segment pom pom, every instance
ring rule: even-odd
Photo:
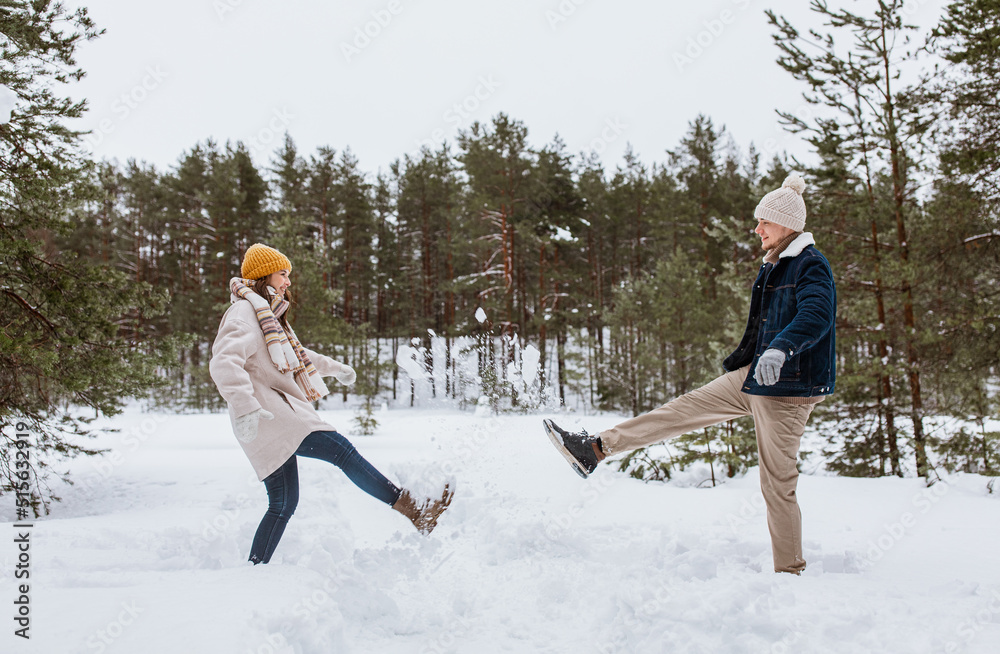
[[[782,188],[790,188],[801,196],[804,191],[806,186],[805,180],[801,176],[796,173],[792,173],[787,177],[782,186]]]

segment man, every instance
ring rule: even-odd
[[[543,422],[552,442],[580,475],[586,478],[606,456],[642,448],[682,434],[746,415],[753,415],[758,446],[761,487],[766,506],[775,571],[799,574],[805,567],[801,543],[801,516],[796,498],[798,445],[813,406],[834,390],[836,292],[830,264],[815,247],[813,236],[805,231],[806,208],[802,196],[806,182],[795,173],[788,177],[781,188],[764,196],[753,214],[759,223],[755,229],[766,255],[752,289],[749,317],[741,343],[722,364],[727,373],[703,387],[679,397],[649,413],[630,419],[596,436],[567,432],[548,419]]]

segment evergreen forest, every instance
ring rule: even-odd
[[[363,170],[348,144],[301,152],[290,133],[265,161],[254,160],[244,143],[193,143],[168,171],[143,163],[141,152],[126,163],[89,160],[65,120],[81,114],[86,105],[59,95],[59,83],[85,73],[74,66],[73,50],[101,33],[84,11],[36,1],[23,13],[0,8],[0,31],[5,37],[0,82],[22,99],[10,122],[0,125],[0,444],[7,488],[17,483],[10,432],[20,423],[43,435],[40,469],[89,450],[75,438],[98,413],[114,414],[132,396],[174,411],[220,410],[224,406],[207,372],[211,346],[244,250],[257,241],[279,248],[293,261],[290,320],[305,345],[347,362],[360,372],[357,386],[333,390],[357,402],[361,430],[374,426],[373,407],[384,401],[441,400],[465,408],[486,396],[492,411],[606,410],[634,416],[713,379],[744,330],[751,284],[762,261],[753,215],[757,202],[795,170],[806,177],[807,228],[831,263],[837,283],[837,392],[813,413],[826,441],[819,455],[829,471],[852,476],[917,475],[931,481],[942,471],[1000,473],[1000,432],[996,431],[1000,353],[1000,153],[1000,0],[957,0],[948,6],[927,43],[916,43],[901,1],[883,0],[856,14],[812,1],[825,30],[801,30],[776,13],[768,13],[779,66],[799,81],[810,112],[789,113],[775,106],[783,126],[808,143],[815,156],[808,165],[740,142],[707,115],[692,115],[684,138],[655,161],[643,161],[630,150],[613,167],[594,153],[570,153],[558,136],[538,140],[518,118],[502,113],[377,171]],[[616,463],[639,478],[661,480],[694,461],[711,462],[713,475],[734,475],[756,462],[752,423],[740,420],[678,439],[674,448],[639,451]],[[445,370],[419,399],[412,378],[395,362],[402,349],[427,370]],[[512,374],[528,352],[537,353],[538,375],[529,389]],[[917,67],[921,78],[905,84],[902,72]],[[475,362],[473,375],[456,365],[463,356]]]

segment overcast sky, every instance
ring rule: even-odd
[[[795,110],[802,106],[801,86],[775,64],[777,54],[763,10],[768,7],[805,26],[812,18],[804,0],[705,0],[699,3],[640,0],[518,0],[479,2],[452,0],[370,0],[347,2],[308,0],[174,0],[165,4],[130,0],[88,0],[83,3],[106,34],[80,48],[78,60],[88,75],[72,92],[89,100],[90,111],[80,127],[94,131],[86,141],[97,157],[123,161],[133,157],[167,170],[184,152],[205,139],[247,142],[259,164],[269,162],[286,129],[306,156],[325,144],[339,151],[350,146],[364,170],[373,173],[425,143],[454,142],[458,131],[503,111],[527,125],[530,144],[540,148],[559,134],[572,154],[596,148],[609,171],[618,165],[628,142],[646,164],[664,160],[700,112],[725,127],[744,151],[752,141],[767,154],[783,151],[806,157],[807,147],[779,127],[774,109]],[[926,27],[936,22],[942,0],[913,0],[908,20]],[[856,10],[875,3],[869,0],[845,1]]]

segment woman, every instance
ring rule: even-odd
[[[322,459],[340,467],[359,488],[406,516],[422,534],[430,534],[454,494],[446,484],[440,500],[416,500],[409,491],[398,488],[363,458],[348,440],[320,418],[311,403],[329,392],[321,377],[332,376],[345,385],[353,384],[357,375],[351,367],[302,346],[287,321],[289,275],[292,267],[288,258],[276,249],[257,243],[245,252],[240,278],[231,279],[232,304],[224,315],[211,353],[210,372],[222,396],[227,402],[236,437],[267,491],[269,506],[255,534],[249,558],[254,564],[268,563],[298,502],[297,456]]]

